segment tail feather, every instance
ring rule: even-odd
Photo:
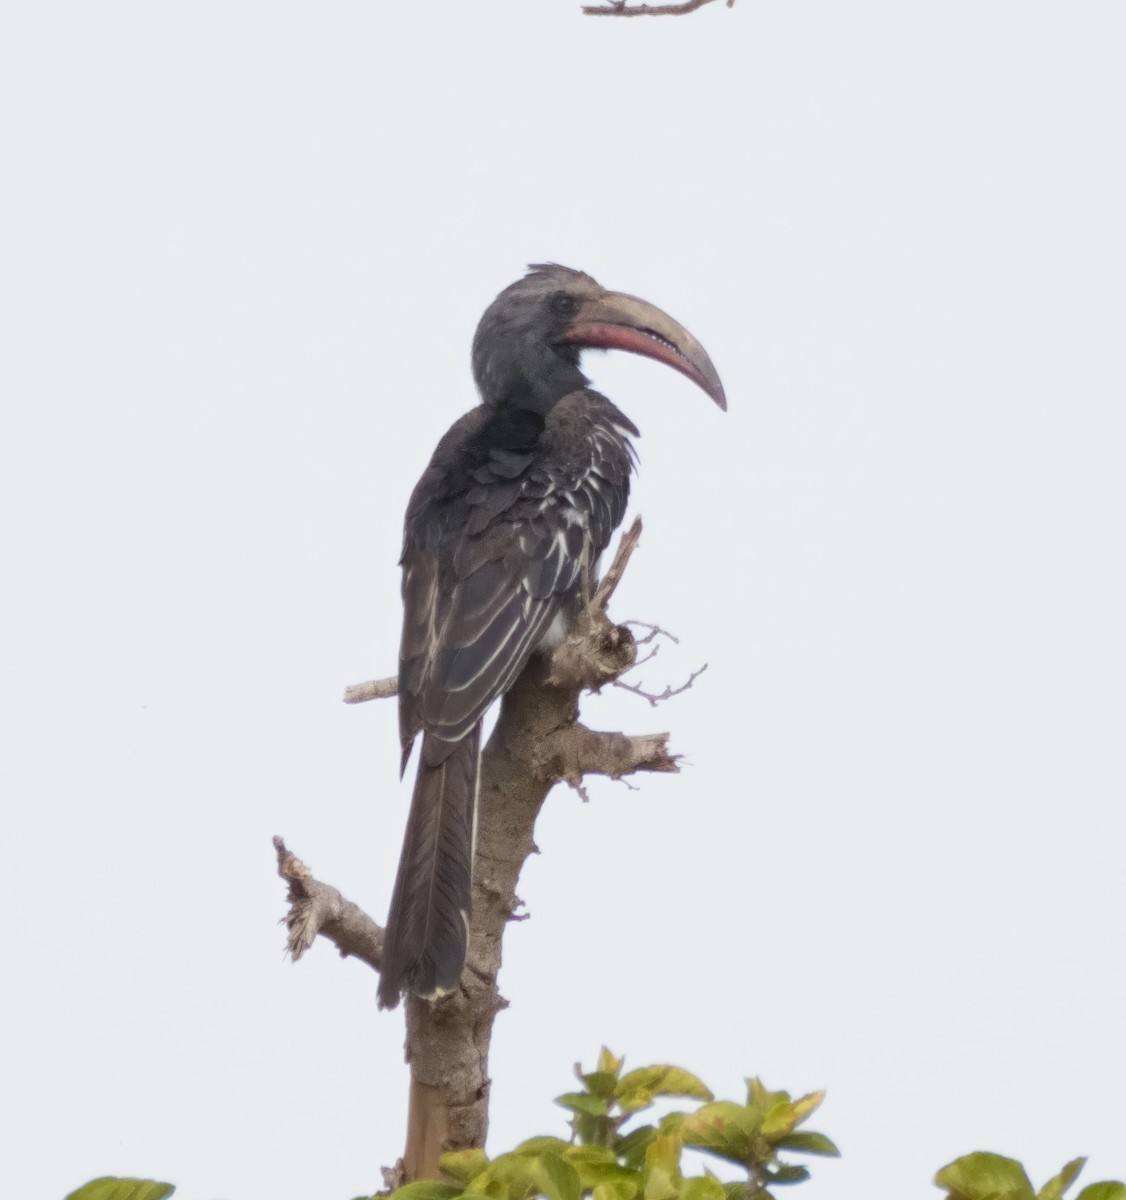
[[[378,999],[381,1008],[395,1008],[404,987],[419,995],[432,996],[455,988],[464,965],[469,921],[481,731],[480,722],[435,765],[427,764],[447,747],[426,745],[435,739],[425,734],[385,934]]]

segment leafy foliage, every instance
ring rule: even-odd
[[[582,1089],[559,1096],[556,1102],[571,1113],[571,1138],[535,1137],[492,1160],[481,1149],[444,1154],[440,1165],[458,1186],[418,1182],[396,1190],[393,1200],[499,1200],[583,1200],[751,1200],[756,1197],[771,1200],[768,1188],[799,1182],[810,1176],[806,1167],[779,1159],[780,1152],[835,1156],[840,1152],[825,1134],[797,1130],[822,1102],[823,1092],[794,1099],[786,1092],[769,1092],[758,1079],[749,1080],[746,1104],[716,1100],[701,1079],[681,1068],[662,1064],[625,1071],[623,1061],[604,1048],[593,1072],[575,1071]],[[706,1168],[702,1175],[685,1175],[682,1154],[693,1148],[741,1170],[741,1177],[727,1182]],[[692,1112],[673,1111],[646,1125],[631,1121],[664,1099],[688,1099],[700,1102]]]
[[[575,1070],[581,1089],[557,1097],[556,1102],[571,1113],[571,1137],[538,1136],[491,1160],[481,1148],[447,1153],[439,1161],[450,1182],[418,1180],[392,1192],[392,1200],[766,1200],[772,1200],[770,1189],[809,1179],[808,1167],[781,1159],[780,1154],[839,1156],[835,1143],[823,1134],[800,1128],[821,1104],[825,1093],[817,1092],[794,1099],[785,1091],[771,1092],[757,1078],[748,1080],[746,1102],[717,1101],[701,1079],[676,1066],[658,1065],[625,1071],[623,1060],[602,1049],[594,1072]],[[946,1200],[1064,1200],[1087,1160],[1075,1158],[1036,1192],[1020,1162],[994,1153],[974,1152],[956,1160],[939,1170],[934,1180]],[[171,1184],[109,1177],[96,1179],[71,1193],[65,1200],[164,1200],[175,1190]],[[722,1179],[707,1168],[699,1175],[684,1174],[683,1151],[697,1150],[740,1172],[735,1179]],[[1071,1200],[1126,1200],[1126,1183],[1105,1180],[1085,1187]],[[668,1098],[698,1101],[693,1111],[672,1111],[645,1124],[632,1124],[632,1119]]]
[[[1069,1162],[1037,1192],[1033,1188],[1022,1165],[1015,1160],[987,1152],[975,1152],[957,1159],[940,1170],[935,1177],[935,1184],[946,1192],[947,1200],[1061,1200],[1078,1176],[1086,1162],[1086,1158],[1077,1158]],[[1089,1185],[1079,1192],[1075,1200],[1126,1200],[1126,1183],[1105,1181]]]

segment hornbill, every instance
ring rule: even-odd
[[[379,990],[380,1007],[396,1007],[404,986],[420,996],[439,996],[458,984],[467,944],[483,714],[512,685],[534,652],[558,646],[577,612],[584,586],[626,510],[637,428],[610,400],[591,389],[578,364],[583,348],[620,349],[648,356],[681,371],[725,410],[724,388],[705,350],[689,332],[659,309],[635,297],[605,290],[585,273],[552,264],[532,266],[527,275],[501,292],[480,321],[473,343],[471,366],[482,403],[455,422],[439,443],[408,504],[401,562],[404,613],[398,676],[402,773],[419,731],[424,738],[385,935]]]

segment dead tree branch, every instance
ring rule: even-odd
[[[622,578],[631,556],[639,544],[643,526],[639,515],[634,520],[628,530],[623,534],[611,565],[596,590],[593,602],[594,607],[604,610]]]
[[[342,957],[354,956],[379,971],[385,931],[354,903],[348,900],[336,889],[315,879],[311,871],[298,857],[288,850],[283,839],[275,835],[273,840],[280,877],[287,882],[290,908],[284,920],[287,930],[287,951],[296,962],[310,947],[318,934],[325,937],[336,945]]]
[[[591,6],[583,6],[582,10],[585,15],[600,16],[675,16],[684,15],[700,9],[714,0],[685,0],[681,3],[651,5],[644,3],[638,5],[628,6],[624,0],[611,0],[605,5]],[[726,7],[732,8],[735,0],[726,0]]]
[[[535,767],[577,788],[586,775],[602,775],[614,779],[640,772],[677,772],[679,757],[668,752],[667,746],[669,735],[665,733],[639,736],[628,736],[622,733],[596,732],[577,722],[558,731],[534,751]]]
[[[497,987],[504,931],[519,907],[516,886],[524,862],[534,850],[533,825],[553,784],[564,781],[580,788],[583,776],[596,774],[618,779],[639,772],[677,772],[679,758],[668,751],[668,734],[637,736],[593,731],[578,721],[579,696],[617,678],[636,661],[636,642],[630,630],[609,620],[605,609],[642,535],[639,518],[622,538],[614,560],[570,634],[547,662],[537,655],[502,700],[499,718],[482,757],[470,935],[465,968],[458,989],[435,1002],[409,995],[406,1005],[406,1056],[411,1072],[407,1146],[398,1180],[436,1178],[442,1151],[483,1146],[487,1130],[489,1085],[488,1058],[494,1016],[507,1005]],[[289,949],[296,959],[319,933],[378,971],[383,930],[335,890],[322,883],[276,838],[279,871],[290,885]],[[395,694],[396,679],[385,679],[349,688],[344,698],[350,704]]]
[[[681,685],[675,688],[668,684],[661,693],[652,693],[644,689],[643,685],[627,683],[621,679],[612,680],[613,686],[621,688],[639,696],[647,700],[651,707],[656,707],[662,702],[685,692],[691,688],[697,678],[707,670],[709,664],[705,663],[699,668],[691,673],[688,679]]]
[[[345,691],[343,699],[346,704],[355,704],[376,699],[396,697],[398,689],[398,676],[393,676],[384,679],[368,681],[364,683],[349,686]]]
[[[651,643],[663,636],[674,644],[679,646],[679,638],[658,625],[636,620],[630,620],[623,623],[628,626],[643,629],[649,631],[643,636],[635,638],[639,646]]]

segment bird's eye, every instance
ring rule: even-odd
[[[574,296],[564,291],[558,291],[552,297],[550,302],[552,310],[558,315],[563,316],[569,316],[573,314],[577,307],[577,302]]]

